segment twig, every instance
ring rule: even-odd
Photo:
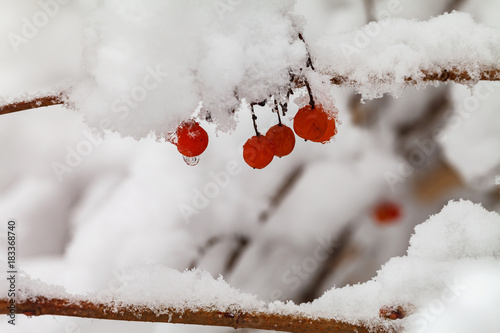
[[[57,95],[52,95],[34,98],[27,100],[14,102],[6,105],[0,106],[0,115],[31,109],[61,104],[65,104],[65,97],[64,93]]]
[[[280,115],[278,105],[276,98],[274,98],[274,110],[276,111],[278,118],[279,126],[282,126],[281,118]]]
[[[160,322],[215,326],[223,326],[237,328],[246,328],[304,333],[309,332],[356,332],[360,333],[377,332],[399,332],[401,328],[392,322],[386,322],[377,326],[369,328],[363,325],[356,325],[331,319],[318,317],[312,318],[296,315],[287,315],[264,312],[247,312],[242,309],[227,309],[227,311],[182,309],[167,308],[162,310],[160,314],[146,307],[126,306],[117,306],[109,304],[96,303],[89,300],[73,301],[66,299],[52,299],[42,296],[38,296],[34,298],[16,303],[16,313],[30,316],[51,315],[114,320],[149,322]],[[8,301],[0,298],[0,314],[8,314]]]
[[[312,109],[316,108],[315,107],[315,103],[314,100],[312,93],[312,91],[309,84],[308,80],[304,77],[304,82],[307,89],[310,100],[309,103],[310,104]]]
[[[490,81],[500,81],[500,69],[487,69],[483,70],[475,76],[472,76],[468,71],[455,68],[451,69],[442,69],[441,71],[433,72],[422,70],[422,77],[418,78],[409,77],[405,78],[405,82],[409,85],[413,85],[421,81],[428,82],[441,82],[452,81],[463,84],[468,83],[473,83],[479,80]],[[344,86],[361,86],[361,84],[353,80],[350,80],[349,77],[336,74],[330,72],[330,82],[335,85]],[[388,82],[387,76],[380,74],[379,77],[381,82]],[[300,81],[296,83],[300,85]]]
[[[262,100],[264,101],[250,103],[251,111],[252,118],[253,122],[254,129],[257,137],[260,137],[261,134],[260,133],[258,130],[257,124],[256,123],[257,117],[254,110],[254,105],[265,106],[267,102],[267,100]]]

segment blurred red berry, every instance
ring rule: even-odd
[[[250,166],[257,169],[261,169],[267,166],[272,160],[274,156],[275,152],[274,146],[272,141],[265,136],[261,135],[259,136],[254,136],[247,140],[243,147],[243,157],[246,163]]]
[[[207,133],[199,124],[199,123],[193,120],[181,122],[176,131],[177,141],[177,148],[180,153],[185,156],[190,157],[194,157],[199,155],[203,153],[208,146],[209,138]]]
[[[295,144],[295,136],[293,131],[287,126],[280,124],[278,124],[271,127],[267,132],[266,137],[272,141],[274,146],[275,152],[274,150],[274,155],[278,157],[282,157],[289,154],[293,151]]]
[[[374,210],[374,217],[377,223],[381,225],[394,223],[400,218],[402,214],[400,206],[397,204],[392,202],[386,201],[387,202],[382,202],[377,205]]]

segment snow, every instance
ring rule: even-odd
[[[227,131],[234,129],[237,124],[231,112],[239,107],[241,98],[259,102],[271,95],[283,95],[289,82],[289,72],[299,72],[301,67],[305,65],[305,46],[297,37],[296,23],[291,13],[293,0],[240,2],[220,9],[220,1],[159,2],[155,1],[127,2],[110,0],[102,2],[90,17],[85,28],[85,77],[74,88],[70,97],[80,111],[84,113],[90,126],[99,128],[99,122],[106,118],[112,121],[114,130],[137,138],[142,137],[153,131],[160,137],[173,130],[180,121],[189,118],[196,110],[201,100],[220,130]],[[163,20],[152,20],[152,16],[160,16]]]
[[[242,99],[249,101],[261,101],[272,95],[284,97],[290,81],[289,73],[299,75],[305,72],[306,46],[297,37],[305,22],[294,11],[294,2],[289,0],[240,2],[230,5],[221,6],[219,1],[191,1],[187,4],[172,2],[158,4],[154,1],[120,3],[120,10],[116,10],[116,0],[108,0],[103,2],[61,8],[72,13],[80,9],[83,15],[79,20],[85,22],[78,33],[81,37],[82,49],[67,49],[73,54],[78,54],[82,65],[78,72],[72,71],[70,99],[89,125],[101,132],[111,129],[124,135],[137,138],[146,137],[152,130],[157,138],[163,137],[181,121],[196,115],[201,101],[205,112],[210,112],[217,129],[224,132],[233,131],[236,127],[238,113],[249,112],[240,108]],[[500,33],[498,29],[476,23],[470,14],[455,12],[434,17],[427,21],[396,18],[400,8],[388,4],[387,8],[395,13],[380,21],[371,23],[354,31],[323,35],[320,39],[313,35],[314,27],[306,36],[315,67],[323,75],[323,82],[331,75],[348,77],[350,82],[365,99],[380,97],[388,93],[399,97],[408,84],[405,79],[410,77],[421,86],[422,71],[438,72],[445,68],[461,68],[476,79],[481,70],[497,67],[500,63]],[[376,13],[384,13],[384,5],[378,5]],[[162,16],[162,21],[150,19],[154,15]]]
[[[494,176],[500,172],[500,154],[490,154],[489,151],[500,151],[500,124],[497,111],[500,107],[500,95],[495,93],[500,87],[497,82],[481,82],[469,92],[465,87],[457,85],[452,87],[453,110],[445,115],[447,123],[437,138],[443,148],[445,156],[455,167],[465,181],[473,185],[477,184],[482,187],[492,189],[494,185]]]
[[[381,268],[373,280],[363,284],[331,290],[305,308],[312,308],[314,313],[320,313],[325,315],[335,313],[353,320],[354,312],[358,318],[371,318],[384,305],[389,306],[400,305],[409,309],[410,315],[401,321],[409,332],[433,332],[438,327],[452,327],[459,332],[467,332],[468,329],[452,322],[461,316],[460,323],[471,321],[476,325],[474,330],[495,331],[500,329],[499,323],[495,322],[500,304],[500,289],[497,284],[500,277],[500,215],[494,212],[489,212],[477,204],[467,201],[449,202],[439,214],[432,216],[425,222],[416,227],[406,256],[393,258]],[[481,306],[467,302],[469,299],[481,300]],[[446,318],[435,319],[442,313],[446,313]],[[482,322],[474,320],[478,315]],[[459,316],[453,311],[461,311]],[[483,290],[490,290],[488,294]],[[485,231],[488,235],[485,239]]]
[[[118,282],[107,296],[108,290],[97,295],[96,300],[101,301],[111,296],[111,304],[118,307],[131,305],[136,308],[146,307],[160,314],[163,309],[167,308],[182,311],[186,309],[226,311],[232,308],[241,308],[250,311],[259,311],[265,304],[250,294],[242,293],[228,285],[220,275],[216,280],[207,272],[196,270],[181,272],[168,268],[163,265],[152,265],[146,266],[142,265],[124,270],[117,277]]]
[[[484,69],[497,68],[500,63],[500,30],[476,23],[470,14],[457,12],[436,16],[427,21],[407,20],[392,18],[370,23],[359,30],[347,33],[326,35],[318,41],[318,46],[311,50],[317,67],[321,72],[348,78],[356,89],[366,99],[381,97],[384,93],[399,96],[407,85],[406,78],[412,78],[419,84],[423,75],[422,71],[439,72],[444,69],[459,68],[477,80],[479,72]]]
[[[410,247],[408,251],[409,256],[440,262],[469,258],[477,258],[488,257],[500,259],[500,220],[498,214],[494,212],[488,212],[481,207],[468,201],[461,201],[459,202],[451,202],[438,214],[430,217],[429,220],[415,228],[415,232],[410,241]],[[483,232],[488,229],[487,235]]]
[[[490,332],[500,328],[495,320],[500,302],[500,289],[497,282],[500,277],[500,214],[489,212],[477,204],[462,200],[449,203],[437,214],[415,228],[406,256],[393,258],[383,266],[372,280],[362,284],[331,289],[314,302],[296,306],[291,302],[273,302],[267,305],[256,297],[230,287],[220,275],[216,280],[207,272],[196,270],[181,272],[168,268],[164,265],[140,265],[126,269],[117,275],[115,283],[105,290],[85,298],[92,301],[106,304],[112,308],[125,307],[141,308],[146,307],[160,314],[169,310],[182,311],[188,309],[226,311],[237,309],[246,312],[266,312],[270,313],[300,315],[311,318],[331,318],[352,323],[365,323],[369,326],[391,324],[377,318],[379,308],[386,306],[403,306],[409,315],[400,322],[410,332],[431,331],[451,319],[453,327],[462,333],[467,331],[453,323],[453,311],[459,312],[462,317],[471,318],[473,323],[466,326]],[[23,277],[20,286],[20,301],[39,295],[50,297],[65,297],[76,302],[83,297],[68,296],[62,288],[49,286],[39,281]],[[431,316],[444,313],[445,317],[435,321],[425,317],[425,311],[431,311]],[[482,318],[481,322],[472,319],[476,316]]]
[[[133,1],[69,1],[16,53],[7,37],[0,40],[0,101],[73,87],[71,94],[75,110],[56,106],[0,116],[0,222],[15,216],[19,224],[19,265],[35,282],[22,278],[24,289],[62,296],[68,293],[98,300],[121,295],[126,302],[155,303],[182,302],[180,292],[164,286],[162,278],[196,290],[206,284],[214,290],[200,297],[216,297],[219,291],[258,307],[265,301],[267,311],[337,316],[353,321],[377,318],[380,306],[398,304],[414,310],[401,324],[416,331],[498,331],[490,310],[498,306],[498,254],[490,249],[498,232],[490,214],[468,203],[449,204],[462,214],[447,211],[416,229],[408,255],[404,256],[414,226],[438,212],[449,199],[466,198],[483,204],[486,209],[499,212],[498,189],[492,182],[498,174],[498,90],[494,83],[481,82],[472,89],[453,84],[405,89],[406,82],[376,83],[381,72],[403,76],[422,67],[469,61],[475,74],[478,64],[498,64],[497,0],[467,0],[459,7],[467,12],[438,16],[450,5],[447,0],[399,2],[401,6],[392,9],[393,0],[375,2],[373,18],[393,17],[360,53],[345,57],[337,41],[351,41],[364,28],[368,14],[362,1],[274,1],[268,2],[206,1],[137,2]],[[298,140],[294,152],[257,172],[243,163],[241,146],[254,132],[247,102],[283,93],[289,70],[301,71],[309,78],[315,97],[335,105],[341,125],[335,138],[327,146]],[[177,325],[119,322],[47,316],[29,319],[20,314],[14,329],[0,316],[0,331],[13,332],[222,332],[227,329]],[[197,167],[187,167],[174,146],[158,138],[189,117],[199,117],[211,140]],[[301,301],[302,293],[326,265],[323,251],[347,227],[353,228],[345,248],[313,296],[338,286],[313,304],[272,303],[277,300]],[[20,33],[25,19],[42,10],[39,2],[0,1],[0,31]],[[442,163],[459,180],[426,203],[420,200],[415,190]],[[441,124],[446,139],[434,140],[435,147],[422,164],[405,169],[404,159],[412,140],[423,140]],[[404,210],[403,218],[388,227],[375,224],[371,209],[383,199],[397,202]],[[331,87],[326,70],[349,71],[365,83],[362,87]],[[295,91],[283,122],[291,128],[293,115],[309,99],[304,88]],[[261,132],[278,122],[268,105],[255,108]],[[63,163],[81,147],[89,148],[65,174],[54,173],[53,162]],[[237,246],[235,236],[240,234],[250,240],[230,271],[226,267]],[[296,28],[303,31],[317,73],[305,69],[306,48],[295,37]],[[275,204],[277,193],[299,167],[303,172]],[[222,274],[231,287],[201,271],[182,273],[194,263],[216,277]],[[162,292],[157,295],[132,278],[136,274]],[[384,176],[391,169],[400,177],[392,188]],[[465,107],[474,95],[480,102],[472,112]],[[203,304],[225,306],[232,301],[223,298]],[[434,101],[449,100],[443,116]],[[4,258],[4,230],[0,230],[0,260]],[[449,37],[453,41],[453,50],[437,45]],[[127,100],[133,92],[138,100],[144,88],[148,96],[142,101]],[[399,96],[369,101],[383,92]],[[358,103],[356,88],[364,94],[366,104]],[[212,247],[205,245],[213,237],[222,239]],[[209,109],[215,122],[203,121]],[[186,291],[186,302],[199,296]],[[406,127],[411,129],[408,136],[400,134]],[[142,287],[148,297],[136,293]],[[134,289],[120,288],[131,283]],[[265,211],[268,220],[259,219]]]

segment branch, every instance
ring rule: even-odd
[[[307,332],[356,332],[360,333],[377,332],[400,332],[401,328],[388,321],[375,327],[371,326],[356,325],[325,318],[315,318],[301,317],[297,315],[287,315],[263,312],[247,312],[240,310],[217,311],[185,309],[181,310],[168,308],[163,310],[159,314],[145,307],[108,305],[100,303],[95,303],[89,300],[72,301],[67,299],[52,299],[42,296],[37,297],[16,303],[16,313],[29,316],[52,315],[88,318],[131,321],[177,323],[186,324],[216,326],[223,326],[237,328],[244,328],[296,332],[300,333]],[[9,314],[8,301],[0,298],[0,314]]]
[[[409,77],[405,78],[405,82],[409,85],[413,85],[423,81],[426,82],[446,82],[451,81],[462,84],[474,83],[480,80],[489,81],[500,81],[500,69],[483,70],[477,75],[472,75],[466,71],[458,69],[444,69],[439,72],[422,71],[422,78],[417,78]],[[36,108],[60,104],[68,104],[67,97],[64,91],[58,95],[51,95],[34,98],[24,101],[19,101],[0,106],[0,115]],[[345,86],[360,86],[363,84],[350,79],[349,77],[335,74],[331,74],[330,82],[334,85]],[[304,83],[299,77],[295,81],[296,87],[303,87]],[[387,76],[380,75],[380,81],[388,81]]]
[[[0,115],[31,109],[61,104],[65,104],[66,97],[64,92],[57,95],[51,95],[34,98],[24,101],[19,101],[4,105],[0,107]]]
[[[444,82],[451,81],[462,84],[470,83],[474,83],[481,80],[488,81],[500,81],[500,69],[490,69],[481,71],[477,76],[473,76],[467,71],[454,68],[455,69],[444,69],[438,72],[433,72],[422,70],[422,78],[417,78],[409,77],[405,78],[405,82],[410,86],[422,81],[427,82]],[[350,80],[348,76],[337,75],[333,74],[330,80],[331,83],[335,85],[346,86],[359,86],[362,84],[352,80]],[[380,73],[380,81],[387,81],[387,76]]]

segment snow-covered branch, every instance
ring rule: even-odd
[[[500,81],[500,69],[490,69],[481,71],[477,73],[471,73],[466,70],[463,70],[459,68],[453,68],[451,69],[443,69],[440,71],[422,71],[421,75],[418,79],[410,76],[405,78],[405,82],[409,85],[416,84],[420,81],[431,83],[434,82],[447,82],[451,81],[462,84],[474,83],[479,80],[490,81]],[[344,86],[352,85],[357,86],[361,84],[361,83],[347,76],[336,74],[338,75],[332,75],[330,82],[335,85]],[[386,74],[377,74],[381,82],[388,82]]]
[[[418,84],[425,82],[430,84],[438,82],[454,82],[462,84],[469,84],[474,83],[480,80],[489,81],[500,81],[500,69],[487,69],[474,73],[458,68],[451,66],[451,69],[443,69],[440,71],[422,71],[420,78],[406,77],[405,81],[408,86]],[[0,115],[26,110],[54,105],[68,103],[67,97],[65,91],[57,95],[50,95],[39,97],[30,98],[25,100],[21,100],[0,106]],[[360,87],[362,83],[348,76],[330,73],[330,80],[331,84],[345,87],[350,86]],[[384,83],[390,83],[387,78],[390,76],[383,74],[378,74],[379,80]],[[297,87],[302,87],[304,82],[297,80],[296,83]]]
[[[247,328],[280,331],[299,332],[398,332],[397,325],[380,326],[380,327],[357,325],[325,318],[311,318],[290,314],[282,314],[248,311],[236,308],[225,311],[213,310],[199,310],[166,308],[159,314],[152,310],[145,307],[137,308],[130,306],[116,307],[84,300],[75,302],[68,299],[52,299],[42,296],[17,303],[16,312],[30,316],[53,315],[100,319],[151,322],[159,322],[228,327],[239,328]],[[7,314],[9,310],[7,299],[0,299],[0,314]]]
[[[0,115],[31,109],[49,106],[61,104],[65,104],[65,97],[64,93],[56,95],[50,95],[38,97],[30,98],[25,100],[21,100],[4,105],[0,107]]]

